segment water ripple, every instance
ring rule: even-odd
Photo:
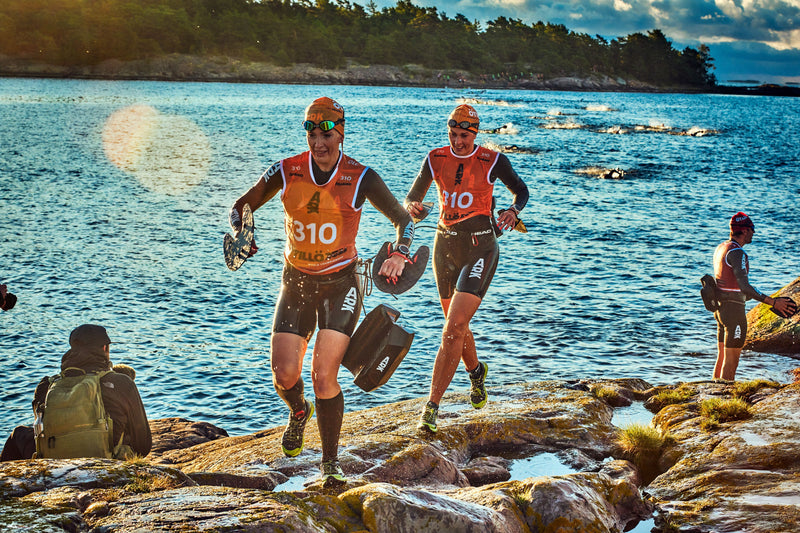
[[[507,155],[533,192],[523,217],[531,232],[501,237],[501,263],[488,294],[472,324],[479,352],[490,363],[489,387],[518,380],[641,377],[655,384],[709,378],[715,355],[714,322],[698,298],[699,277],[708,271],[712,248],[727,236],[726,222],[732,212],[745,210],[764,228],[749,247],[754,285],[766,293],[796,278],[796,251],[785,243],[796,241],[797,147],[800,142],[800,100],[689,95],[404,89],[368,87],[276,87],[260,84],[214,84],[0,79],[0,228],[3,236],[0,275],[20,299],[15,309],[0,316],[5,383],[0,400],[0,436],[30,419],[30,400],[39,378],[56,370],[70,330],[84,321],[106,324],[112,339],[112,361],[132,364],[150,418],[176,416],[212,422],[237,435],[285,423],[285,408],[272,390],[269,357],[272,312],[280,282],[283,235],[282,210],[276,198],[255,214],[260,252],[235,274],[225,268],[220,249],[229,206],[272,162],[305,149],[298,118],[312,95],[331,94],[349,110],[347,153],[377,169],[397,197],[403,197],[427,150],[447,143],[441,124],[460,96],[483,101],[514,101],[515,107],[475,104],[487,129],[513,123],[519,130],[513,142],[535,151]],[[348,411],[426,395],[441,334],[442,316],[430,268],[419,284],[396,300],[376,292],[366,299],[367,309],[386,302],[401,310],[401,322],[417,333],[411,350],[391,381],[371,394],[357,389],[345,368],[339,373]],[[107,160],[101,136],[108,117],[133,106],[150,106],[162,124],[179,123],[207,139],[184,154],[169,152],[170,134],[158,133],[162,148],[152,154],[183,162],[192,187],[180,182],[181,166],[155,160],[148,168],[159,170],[179,194]],[[784,356],[744,352],[738,375],[743,379],[765,377],[785,382],[797,362]],[[364,209],[357,246],[367,258],[393,234],[387,221],[369,205]],[[548,129],[536,127],[552,109],[591,127]],[[716,134],[702,137],[634,131],[641,124],[665,124],[673,131],[714,130]],[[399,105],[405,107],[406,135],[386,138]],[[588,168],[620,168],[625,179],[602,179],[576,171]],[[469,379],[459,370],[450,389],[467,390]],[[432,244],[433,231],[420,228],[416,244]],[[619,125],[632,132],[616,135],[597,133]],[[615,112],[587,111],[587,99]],[[507,191],[497,188],[500,205],[510,201]],[[311,391],[308,360],[302,377]]]

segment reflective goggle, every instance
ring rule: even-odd
[[[318,127],[321,131],[326,132],[332,130],[336,125],[344,123],[345,119],[341,118],[334,122],[330,120],[324,120],[318,123],[315,123],[309,120],[303,121],[303,128],[309,132]]]
[[[459,127],[463,129],[468,129],[472,128],[477,129],[480,123],[471,123],[467,121],[463,121],[459,122],[453,119],[448,119],[448,127]]]

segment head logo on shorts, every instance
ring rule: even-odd
[[[740,339],[741,337],[741,326],[737,325],[734,332],[734,338],[736,339]]]

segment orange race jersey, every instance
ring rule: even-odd
[[[456,156],[449,145],[431,151],[428,155],[427,162],[438,189],[440,210],[440,222],[448,226],[477,215],[491,216],[493,183],[489,178],[499,156],[498,152],[479,146],[468,156]]]
[[[728,292],[742,292],[734,271],[734,265],[729,263],[728,256],[729,252],[737,249],[741,250],[742,248],[738,242],[730,240],[719,245],[715,251],[714,258],[714,273],[718,290]],[[741,267],[745,274],[749,273],[749,262],[747,254],[742,250]]]
[[[358,257],[355,243],[362,210],[354,207],[361,181],[369,168],[342,154],[329,180],[320,186],[315,182],[312,168],[311,153],[308,151],[281,161],[282,186],[281,197],[285,212],[285,228],[287,239],[284,253],[286,261],[300,271],[311,274],[322,274],[338,271],[354,261]]]

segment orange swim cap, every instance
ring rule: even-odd
[[[469,105],[465,104],[461,104],[452,111],[448,118],[448,127],[460,127],[476,134],[478,133],[479,119],[478,115],[475,109]]]
[[[310,121],[316,124],[328,120],[337,123],[333,129],[337,131],[344,137],[344,109],[338,102],[328,97],[320,97],[313,101],[305,110],[305,121]]]

